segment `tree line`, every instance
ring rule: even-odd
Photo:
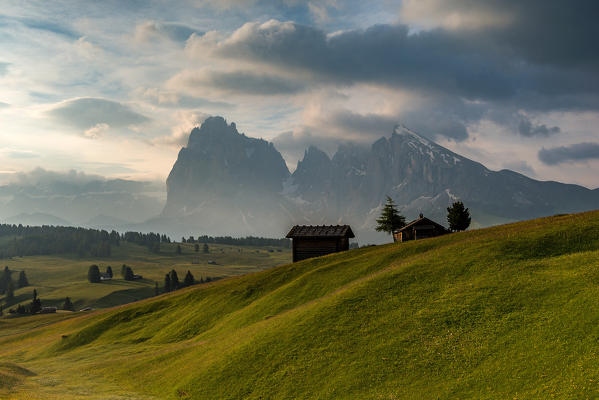
[[[219,236],[213,237],[205,235],[196,237],[192,236],[187,238],[183,237],[182,239],[182,243],[194,243],[234,245],[257,246],[277,246],[286,248],[290,248],[291,244],[291,240],[284,238],[270,238],[250,236],[239,238],[228,236]]]
[[[13,236],[12,239],[0,241],[0,259],[21,256],[75,253],[80,256],[107,257],[111,256],[111,247],[120,245],[121,240],[149,247],[152,251],[159,251],[160,242],[171,243],[170,238],[164,234],[152,233],[130,232],[120,234],[114,230],[110,232],[103,230],[75,227],[49,226],[28,226],[9,224],[0,224],[0,237]]]

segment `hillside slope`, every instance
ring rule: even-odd
[[[332,398],[384,399],[423,398],[593,398],[599,394],[599,218],[599,211],[581,214],[552,217],[403,244],[370,247],[293,264],[235,278],[56,323],[19,335],[0,336],[0,358],[37,374],[12,387],[12,398],[108,398],[191,398],[195,399]]]

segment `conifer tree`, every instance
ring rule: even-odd
[[[33,291],[33,297],[29,310],[31,314],[35,314],[41,311],[42,308],[41,301],[38,297],[37,291],[35,288]]]
[[[29,286],[29,283],[24,270],[22,270],[21,272],[20,270],[18,281],[18,287],[20,288],[24,287]]]
[[[63,304],[62,309],[65,310],[69,311],[73,311],[74,309],[73,303],[72,303],[70,298],[68,297],[66,297]]]
[[[194,246],[194,250],[195,252],[199,252],[199,244],[196,243]]]
[[[177,245],[176,249],[176,253],[179,254],[183,253],[182,252],[182,249],[180,245]]]
[[[464,231],[470,226],[471,220],[469,209],[465,207],[461,201],[457,201],[452,204],[452,206],[447,208],[448,213],[447,218],[448,223],[451,231]]]
[[[8,283],[8,285],[6,291],[5,301],[8,302],[12,302],[14,299],[14,286],[12,282],[12,281]]]
[[[209,253],[209,247],[207,243],[204,243],[203,246],[203,253],[207,253],[205,254]]]
[[[125,264],[123,264],[121,268],[121,275],[123,279],[125,279],[127,270],[127,265]]]
[[[377,222],[376,231],[388,233],[392,235],[394,231],[395,231],[405,226],[405,217],[400,214],[394,202],[391,197],[387,196],[386,203],[382,210],[381,215],[376,221]]]
[[[185,285],[183,286],[190,286],[194,284],[195,282],[195,281],[194,277],[190,271],[191,270],[188,270],[185,276],[183,284]]]
[[[168,274],[165,274],[164,283],[164,291],[165,293],[171,291],[171,287],[170,274],[166,273]]]
[[[128,281],[130,281],[134,280],[134,274],[133,269],[127,266],[126,269],[124,279]]]
[[[155,296],[158,296],[160,293],[158,282],[155,282],[154,292]]]
[[[107,266],[105,275],[109,278],[113,278],[113,272],[111,266]]]
[[[94,264],[89,267],[88,272],[88,281],[91,283],[98,283],[101,281],[99,268],[98,266]]]
[[[177,290],[179,287],[179,281],[177,273],[173,268],[170,273],[170,280],[171,290]]]
[[[1,276],[0,277],[0,294],[4,294],[7,291],[8,285],[11,281],[11,272],[8,267],[6,265]]]

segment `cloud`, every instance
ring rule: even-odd
[[[548,165],[555,165],[565,163],[569,163],[599,159],[599,143],[586,142],[584,143],[573,144],[568,146],[563,146],[546,149],[544,147],[539,151],[538,156],[539,160]]]
[[[523,117],[520,122],[518,126],[518,132],[523,136],[531,137],[534,136],[548,136],[560,133],[561,129],[558,126],[548,127],[544,124],[533,124],[527,117]]]
[[[84,131],[83,135],[88,138],[92,139],[96,139],[102,136],[110,127],[108,124],[104,123],[99,123]]]
[[[37,153],[33,151],[28,150],[12,149],[8,148],[10,149],[6,149],[2,150],[2,154],[3,154],[10,158],[17,159],[21,159],[36,158],[41,156]]]
[[[170,135],[158,137],[152,140],[152,144],[160,146],[168,146],[178,148],[187,145],[187,144],[191,130],[195,127],[198,127],[211,115],[196,111],[179,111],[175,113],[174,120],[179,121],[172,129]]]
[[[136,94],[140,96],[145,100],[155,105],[171,108],[187,108],[212,107],[222,109],[227,109],[234,108],[236,105],[227,102],[210,100],[205,98],[186,95],[181,94],[175,91],[164,90],[156,88],[143,88],[136,91]]]
[[[53,22],[46,19],[20,18],[17,18],[17,20],[27,27],[33,29],[49,32],[58,35],[66,37],[70,39],[77,39],[80,35],[65,24],[58,22]]]
[[[11,63],[4,62],[0,62],[0,76],[5,75],[8,71],[8,67],[10,64]]]
[[[453,29],[440,28],[414,31],[409,26],[397,24],[375,25],[365,29],[352,29],[330,34],[321,29],[288,21],[269,20],[263,23],[249,22],[225,37],[213,32],[204,37],[190,36],[185,51],[192,56],[238,61],[266,81],[268,76],[274,79],[293,74],[297,83],[287,90],[292,94],[294,88],[305,90],[325,86],[344,88],[362,85],[374,85],[383,88],[412,92],[429,98],[418,111],[414,106],[410,113],[413,126],[421,125],[421,129],[457,140],[468,138],[468,126],[494,114],[504,118],[492,120],[510,127],[513,132],[525,136],[541,137],[560,133],[560,127],[537,124],[517,117],[518,110],[540,113],[555,111],[595,111],[599,109],[599,68],[594,68],[595,59],[586,53],[597,53],[586,38],[565,34],[568,44],[556,37],[552,46],[562,48],[564,57],[568,54],[579,58],[576,62],[558,59],[557,54],[536,54],[533,48],[523,48],[512,35],[511,29],[520,30],[523,42],[539,39],[533,28],[543,23],[530,7],[501,7],[501,2],[489,1],[483,6],[466,7],[472,1],[447,1],[439,12],[441,20],[453,19]],[[573,18],[569,6],[550,8],[533,1],[550,20],[559,19],[560,9],[566,8],[565,18]],[[255,89],[257,80],[240,75],[250,88],[237,84],[239,90],[264,95]],[[582,32],[592,32],[596,24],[583,16]],[[429,1],[420,13],[430,12],[439,1]],[[234,86],[235,79],[225,80],[221,86]],[[439,103],[450,107],[443,109],[428,107]],[[579,53],[570,53],[570,47],[578,48]],[[480,27],[474,23],[478,17],[482,18]],[[406,111],[401,117],[410,117]]]
[[[139,42],[147,42],[154,41],[158,39],[165,39],[176,42],[185,42],[192,34],[201,35],[204,33],[189,26],[177,23],[172,23],[149,20],[151,21],[146,21],[137,25],[135,29],[134,36],[135,40]]]
[[[171,79],[168,84],[169,87],[194,92],[202,92],[202,89],[211,88],[227,93],[235,93],[249,95],[265,96],[290,94],[297,93],[305,89],[303,84],[295,80],[279,76],[263,74],[247,71],[225,71],[203,70],[199,71],[187,70],[178,74]]]
[[[104,125],[116,128],[121,128],[139,124],[149,121],[148,118],[132,110],[127,106],[115,101],[97,98],[77,98],[61,102],[48,111],[49,115],[59,121],[69,126],[79,129],[88,130],[95,127],[104,127]]]

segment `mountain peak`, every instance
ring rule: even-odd
[[[236,128],[235,123],[227,124],[227,122],[222,116],[211,116],[204,121],[199,128],[197,127],[193,128],[189,136],[188,147],[193,146],[201,141],[201,138],[205,138],[209,137],[218,139],[235,135],[240,135]]]
[[[426,138],[402,124],[397,124],[394,128],[392,135],[392,137],[395,135],[399,136],[403,136],[412,139],[414,139],[425,145],[429,146],[433,143],[428,139]]]

